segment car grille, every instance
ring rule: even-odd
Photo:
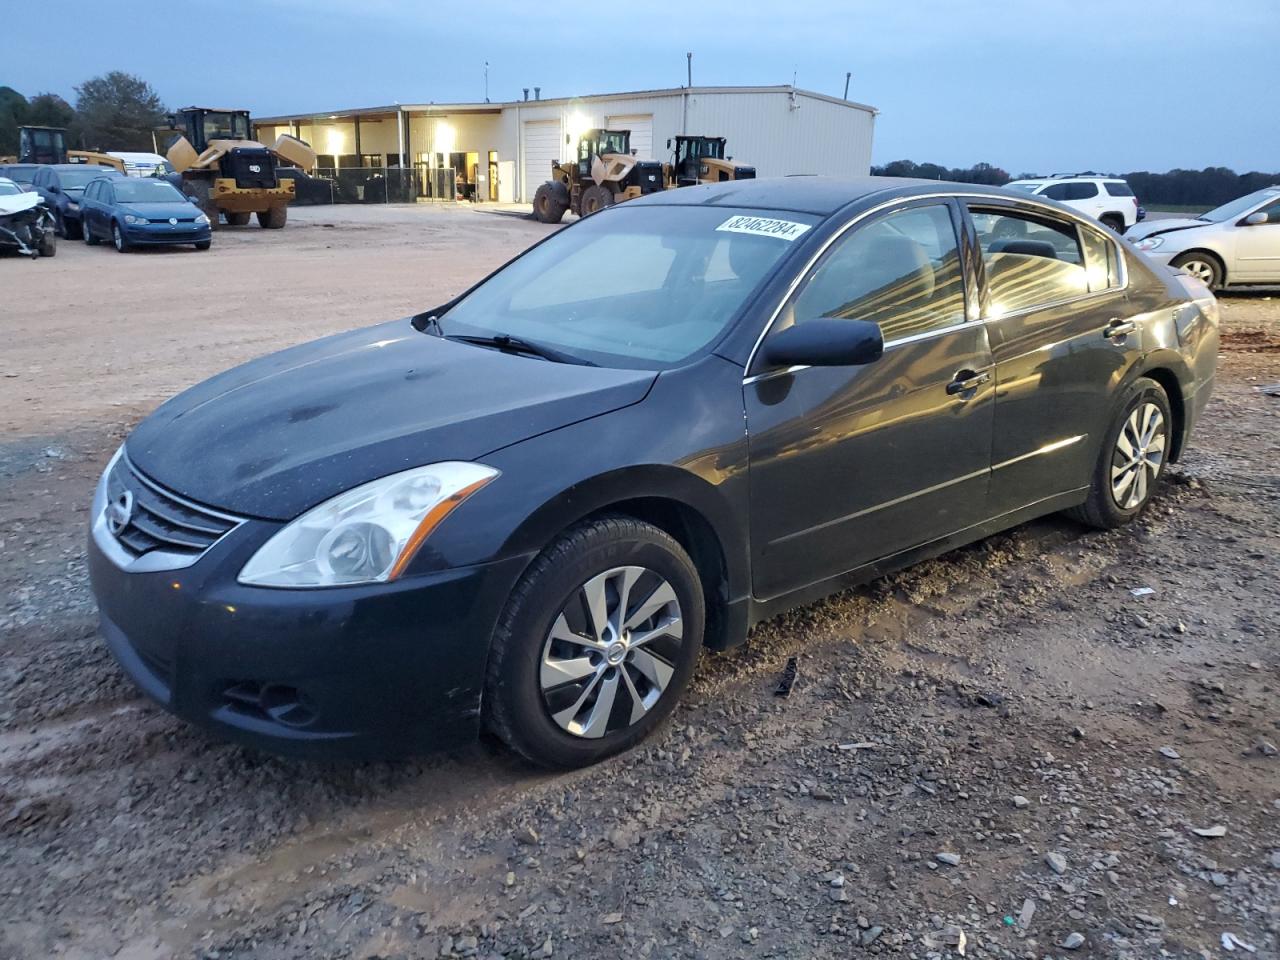
[[[107,504],[117,503],[129,493],[132,505],[128,522],[114,536],[121,546],[134,557],[156,551],[196,558],[240,523],[239,519],[204,508],[176,496],[143,476],[123,456],[118,459],[107,480]]]
[[[170,218],[152,218],[147,220],[149,224],[170,224]],[[191,224],[195,222],[195,217],[189,217],[187,218],[176,218],[178,224]]]

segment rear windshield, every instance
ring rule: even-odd
[[[7,168],[3,175],[17,183],[31,183],[38,168],[34,166],[26,167],[13,167]]]
[[[602,366],[659,369],[683,362],[719,338],[759,284],[820,218],[805,214],[695,206],[623,206],[581,220],[551,237],[485,281],[440,318],[444,335],[507,335],[541,343]]]
[[[114,183],[115,196],[117,203],[135,203],[160,202],[169,203],[186,201],[184,195],[166,180],[127,178]]]
[[[1114,197],[1133,197],[1134,194],[1130,187],[1125,182],[1106,182],[1105,187],[1108,194]]]

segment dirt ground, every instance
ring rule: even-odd
[[[1280,351],[1280,296],[1224,296],[1225,338],[1217,394],[1188,453],[1141,522],[1105,535],[1047,518],[759,627],[746,648],[706,659],[674,720],[643,748],[590,770],[556,776],[528,769],[485,740],[421,762],[343,767],[283,761],[211,740],[144,702],[111,662],[98,636],[84,569],[85,515],[96,476],[124,433],[163,398],[229,365],[281,346],[435,305],[549,229],[504,214],[395,208],[381,211],[296,210],[286,231],[223,230],[211,250],[129,254],[67,242],[52,261],[0,260],[0,958],[19,958],[572,958],[1129,957],[1280,957],[1280,472]],[[773,695],[789,657],[800,665],[790,697]]]

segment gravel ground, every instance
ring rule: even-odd
[[[704,659],[683,707],[646,747],[587,771],[553,775],[529,769],[486,741],[420,762],[339,767],[283,761],[210,740],[142,701],[102,649],[84,574],[84,513],[98,472],[121,436],[163,397],[228,365],[280,346],[435,304],[547,231],[525,220],[464,209],[393,211],[296,210],[286,231],[223,230],[209,254],[150,252],[132,257],[66,243],[54,261],[0,260],[6,295],[0,323],[0,883],[0,957],[148,958],[711,957],[1171,957],[1280,956],[1280,647],[1280,480],[1277,476],[1280,362],[1280,299],[1251,294],[1223,298],[1225,337],[1218,391],[1193,445],[1144,519],[1125,530],[1100,535],[1051,517],[757,627],[747,648]],[[773,693],[790,657],[798,658],[798,680],[787,698]]]

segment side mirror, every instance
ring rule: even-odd
[[[670,150],[672,146],[672,140],[673,139],[669,138],[666,141],[666,149]]]
[[[1270,220],[1268,214],[1259,210],[1245,218],[1244,225],[1258,225],[1267,223]]]
[[[868,364],[882,357],[884,345],[881,330],[875,322],[824,317],[800,322],[766,339],[764,345],[764,358],[771,366],[851,366]]]

